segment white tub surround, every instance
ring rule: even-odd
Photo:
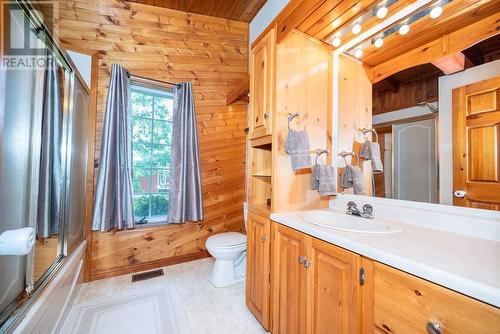
[[[27,312],[23,319],[13,332],[21,334],[33,333],[40,334],[58,334],[82,284],[83,278],[83,257],[87,246],[87,242],[83,241],[64,262],[59,270],[39,295],[35,297],[36,299]]]
[[[330,201],[330,210],[345,212],[347,201],[354,200],[360,209],[363,204],[369,203],[373,205],[375,221],[379,218],[389,222],[392,226],[402,228],[403,232],[387,234],[372,234],[340,231],[310,223],[303,219],[304,212],[275,213],[270,216],[272,220],[356,253],[430,281],[500,308],[500,213],[482,210],[451,207],[420,203],[339,194],[338,199]],[[370,223],[368,219],[358,218]]]

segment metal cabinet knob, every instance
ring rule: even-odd
[[[304,266],[306,269],[310,267],[312,264],[312,262],[311,261],[306,259],[304,262]]]
[[[303,264],[305,261],[306,260],[304,256],[299,256],[298,258],[298,262],[299,264]]]
[[[455,197],[460,198],[464,198],[466,195],[466,191],[462,190],[457,190],[453,193]]]
[[[428,333],[431,334],[441,334],[441,326],[439,323],[429,322],[428,321],[426,328]]]
[[[269,116],[270,115],[269,112],[265,112],[264,114],[264,118],[267,119]]]
[[[264,242],[267,240],[267,236],[263,235],[261,237],[261,241]]]

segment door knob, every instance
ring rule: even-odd
[[[303,264],[306,260],[304,256],[299,256],[298,258],[298,262],[299,264]]]
[[[439,323],[429,322],[428,321],[426,328],[428,333],[431,334],[441,334],[441,326]]]
[[[463,190],[457,190],[453,193],[455,197],[460,198],[464,198],[467,192]]]

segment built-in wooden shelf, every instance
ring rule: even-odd
[[[255,214],[265,217],[269,217],[271,213],[271,207],[270,207],[265,203],[258,203],[256,204],[250,204],[249,207],[249,211]]]
[[[253,177],[262,177],[269,178],[271,177],[271,173],[269,172],[257,172],[252,174]]]
[[[257,148],[269,150],[269,151],[272,150],[272,135],[266,135],[261,137],[253,139],[250,141],[252,149],[253,148]]]

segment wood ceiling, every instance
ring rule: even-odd
[[[351,26],[362,17],[362,31],[366,31],[383,21],[370,13],[380,4],[383,0],[290,0],[284,11],[288,13],[276,21],[278,42],[284,39],[291,30],[296,29],[326,43],[330,43],[332,36],[339,34],[343,44],[355,37],[350,31]],[[443,14],[437,19],[431,19],[428,15],[412,24],[410,32],[403,37],[396,33],[384,38],[384,46],[380,49],[370,46],[364,49],[363,62],[373,66],[383,63],[414,48],[425,44],[453,31],[481,20],[500,11],[499,0],[453,0],[443,6]],[[417,0],[399,0],[388,5],[388,18]]]
[[[127,0],[131,2],[139,3],[178,10],[186,12],[201,14],[211,16],[246,22],[250,22],[267,0]]]

